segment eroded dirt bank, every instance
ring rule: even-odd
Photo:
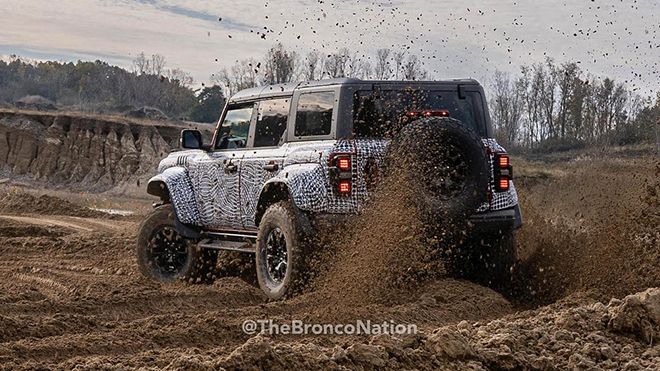
[[[54,113],[8,110],[0,110],[0,173],[12,178],[56,186],[64,186],[78,190],[98,192],[114,189],[118,192],[133,194],[141,193],[140,182],[144,183],[155,171],[160,160],[178,145],[179,132],[184,127],[163,123],[144,122],[113,117],[88,117],[80,114]]]
[[[522,260],[516,268],[514,287],[503,294],[473,283],[441,277],[420,281],[415,288],[383,300],[337,300],[313,290],[281,302],[267,302],[257,288],[236,277],[218,278],[213,285],[155,284],[140,277],[132,250],[139,217],[111,217],[53,197],[29,197],[11,188],[0,188],[0,233],[0,369],[152,369],[189,370],[369,369],[512,369],[548,370],[559,369],[660,369],[660,348],[656,339],[660,329],[660,292],[652,287],[660,287],[659,209],[660,175],[657,158],[588,155],[561,162],[517,162],[517,175],[526,225],[518,235]],[[245,319],[272,319],[276,324],[298,319],[307,323],[354,323],[357,319],[417,324],[418,335],[341,336],[246,335],[240,328]],[[356,260],[369,264],[368,256]]]

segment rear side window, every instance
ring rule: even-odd
[[[316,93],[309,93],[301,94],[298,101],[295,128],[295,136],[312,136],[329,135],[331,131],[332,116],[334,103],[334,92],[320,92]]]
[[[255,130],[254,147],[267,147],[279,145],[281,139],[286,129],[290,103],[290,98],[279,99],[267,100],[259,102],[257,120]]]
[[[426,111],[446,111],[450,117],[457,119],[470,127],[482,137],[486,137],[486,125],[484,109],[481,94],[477,92],[466,92],[466,99],[459,99],[457,91],[409,90],[385,90],[383,91],[359,91],[355,94],[354,109],[354,127],[353,131],[354,137],[360,138],[377,137],[390,137],[396,133],[412,119],[408,113]]]

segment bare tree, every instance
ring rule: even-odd
[[[391,75],[391,70],[390,66],[389,57],[391,53],[391,49],[377,49],[376,64],[374,70],[375,75],[376,79],[384,80],[388,79]]]
[[[371,77],[372,71],[371,64],[367,61],[361,58],[356,54],[354,54],[353,57],[349,58],[346,66],[347,70],[346,77],[351,77],[363,79],[367,79]]]
[[[511,81],[509,74],[496,70],[494,74],[491,87],[492,91],[490,108],[493,116],[493,121],[495,125],[496,137],[504,146],[515,144],[521,129],[520,126],[524,111],[524,103],[523,98],[524,82],[521,80]]]
[[[559,127],[559,136],[563,139],[566,135],[570,111],[569,110],[569,104],[575,93],[575,86],[576,80],[579,80],[580,70],[576,63],[572,62],[570,63],[564,63],[556,72],[556,82],[558,86],[558,95],[557,99],[558,103],[557,115],[557,123]]]
[[[165,57],[160,54],[155,54],[150,57],[152,58],[147,58],[144,52],[140,52],[137,56],[133,61],[131,71],[139,75],[145,75],[143,74],[154,75],[159,76],[163,74],[166,64]]]
[[[373,75],[373,68],[370,62],[368,61],[364,61],[362,62],[361,71],[361,77],[359,78],[366,79],[371,79]]]
[[[320,62],[321,62],[320,53],[315,51],[311,51],[313,52],[307,53],[306,68],[303,69],[304,73],[304,78],[307,80],[316,80],[317,72],[322,66],[319,66]]]
[[[554,64],[554,60],[548,57],[544,66],[548,68],[546,73],[543,65],[539,65],[539,70],[543,78],[541,91],[542,93],[542,104],[546,128],[545,132],[547,137],[557,137],[556,129],[554,123],[554,115],[556,95],[556,85],[557,75],[560,73]]]
[[[405,55],[404,52],[395,52],[393,57],[395,64],[395,79],[399,81],[400,75],[400,73],[404,59]]]
[[[142,52],[138,54],[138,56],[133,60],[132,64],[131,69],[133,73],[140,75],[148,73],[150,66],[149,68],[150,63],[149,59],[147,59],[144,52]]]
[[[170,69],[165,72],[165,77],[169,79],[170,81],[175,83],[180,86],[188,88],[194,83],[194,79],[192,74],[177,68],[173,68],[175,69]]]
[[[588,99],[591,90],[588,80],[582,80],[578,71],[576,76],[573,80],[571,85],[566,104],[567,116],[568,118],[566,122],[566,135],[572,138],[580,139],[582,140],[586,138],[584,130],[585,115],[587,115]]]
[[[164,70],[166,65],[165,58],[163,55],[159,54],[156,54],[152,55],[151,60],[149,64],[149,74],[159,76],[163,75]]]
[[[421,62],[416,55],[410,55],[407,60],[403,66],[403,80],[423,80],[427,78],[428,73],[424,69]]]
[[[261,64],[252,58],[238,61],[229,69],[225,68],[213,75],[211,79],[212,83],[224,86],[230,96],[241,90],[258,86],[260,83],[259,79]]]
[[[282,43],[279,43],[268,51],[264,65],[264,81],[269,84],[284,83],[292,81],[298,57],[297,53],[285,49]]]
[[[328,77],[335,78],[347,77],[348,68],[348,64],[350,59],[350,51],[346,48],[341,48],[335,53],[328,55],[325,61],[325,73]]]

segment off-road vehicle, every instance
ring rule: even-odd
[[[157,175],[148,182],[147,193],[160,197],[161,202],[140,226],[137,242],[138,263],[145,276],[165,281],[181,278],[205,282],[216,264],[218,249],[255,254],[258,283],[269,298],[278,299],[294,291],[303,258],[302,237],[314,232],[314,220],[325,218],[342,220],[337,217],[359,213],[386,173],[396,166],[420,166],[418,186],[415,190],[435,218],[448,218],[465,224],[471,242],[451,249],[453,253],[449,267],[458,275],[484,273],[495,279],[505,279],[515,259],[514,230],[523,225],[508,156],[495,140],[483,89],[475,79],[423,82],[365,81],[356,79],[334,79],[260,87],[241,91],[230,98],[225,106],[210,144],[202,142],[202,132],[183,129],[180,140],[183,150],[173,152],[160,163]],[[408,148],[409,157],[399,165],[396,159],[387,161],[388,153],[394,148]]]

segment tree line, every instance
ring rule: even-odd
[[[192,75],[180,69],[168,69],[164,56],[139,54],[128,70],[101,61],[68,63],[50,61],[36,62],[13,56],[6,60],[0,59],[0,102],[12,102],[26,95],[41,95],[64,107],[93,112],[123,112],[133,107],[152,106],[160,109],[170,116],[201,122],[217,121],[227,96],[243,89],[264,85],[306,80],[346,77],[385,80],[424,80],[433,78],[416,55],[384,48],[371,55],[352,53],[345,47],[329,54],[314,50],[303,56],[279,43],[269,49],[262,59],[242,59],[212,75],[212,85],[194,90]],[[521,67],[520,73],[514,75],[497,70],[486,84],[490,110],[498,140],[506,146],[533,149],[558,149],[603,143],[626,144],[644,141],[660,141],[660,92],[655,99],[644,98],[627,88],[625,84],[610,78],[597,78],[586,73],[574,62],[557,63],[549,58],[543,62]]]
[[[136,107],[149,106],[156,107],[168,115],[177,118],[195,111],[197,106],[203,103],[192,88],[193,80],[192,75],[178,68],[167,68],[165,58],[157,54],[150,57],[141,52],[133,62],[130,71],[99,60],[92,62],[84,61],[72,62],[42,61],[33,61],[16,56],[11,56],[6,60],[0,58],[0,101],[10,103],[28,95],[37,95],[42,96],[54,102],[59,106],[81,111],[102,113],[126,111]]]
[[[557,63],[548,57],[544,62],[521,67],[520,74],[516,76],[497,70],[485,87],[489,97],[489,106],[498,140],[506,146],[533,149],[564,149],[599,143],[624,144],[658,140],[660,128],[660,93],[656,99],[644,98],[627,88],[625,84],[610,78],[597,78],[585,73],[576,62]],[[371,56],[351,52],[345,47],[327,55],[316,50],[303,56],[287,49],[279,43],[270,48],[262,60],[251,58],[236,61],[233,66],[222,69],[212,76],[212,81],[224,87],[231,94],[243,89],[264,85],[304,80],[317,80],[327,78],[349,77],[384,80],[423,80],[432,78],[417,56],[385,48],[379,49]]]
[[[329,54],[318,51],[312,51],[303,56],[294,51],[287,50],[281,42],[270,48],[262,60],[251,58],[234,61],[234,65],[222,69],[211,77],[212,82],[224,86],[231,94],[244,89],[264,85],[284,83],[295,81],[350,77],[364,79],[393,80],[424,80],[430,76],[420,59],[415,55],[389,49],[378,49],[375,56],[367,56],[357,53],[351,53],[348,48],[341,48],[334,52]]]
[[[533,149],[557,149],[578,147],[591,144],[624,144],[658,140],[660,113],[660,93],[656,99],[644,98],[627,88],[625,84],[610,78],[597,78],[585,73],[574,61],[558,64],[550,57],[543,62],[521,67],[520,73],[514,77],[502,71],[495,71],[490,86],[490,109],[498,140],[507,146],[515,146]]]

